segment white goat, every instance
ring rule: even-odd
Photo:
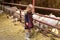
[[[50,18],[42,17],[37,16],[39,15],[35,15],[34,14],[33,19],[37,19],[38,20],[49,24],[52,25],[56,26],[58,22],[58,20],[55,20]],[[53,33],[58,34],[59,33],[57,29],[56,28],[52,28],[52,32],[55,32]],[[46,29],[48,26],[41,23],[40,24],[40,28],[43,28],[43,25]],[[56,18],[56,16],[51,14],[48,16]]]
[[[33,14],[32,17],[34,19],[39,20],[40,16],[39,16],[35,14]],[[38,22],[34,20],[33,21],[34,25],[39,26],[39,22]]]

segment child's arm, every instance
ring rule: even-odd
[[[25,14],[25,21],[26,25],[28,25],[29,19],[28,20],[28,16],[29,15]]]

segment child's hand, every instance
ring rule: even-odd
[[[28,22],[25,24],[28,25]]]

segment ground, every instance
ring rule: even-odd
[[[24,33],[25,35],[24,26],[22,23],[18,22],[17,21],[17,25],[15,26],[11,19],[8,19],[6,14],[2,13],[4,14],[0,14],[0,40],[24,40],[25,37]],[[32,36],[35,36],[30,39],[32,40],[51,40],[51,38],[49,37],[47,37],[40,33],[33,33],[35,34]],[[59,38],[55,38],[56,40],[60,40]]]

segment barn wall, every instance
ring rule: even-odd
[[[60,8],[60,0],[36,0],[35,3],[36,6],[40,6],[43,7],[41,6],[45,7],[56,8]],[[32,3],[32,0],[21,0],[22,5],[23,4],[27,4]]]

